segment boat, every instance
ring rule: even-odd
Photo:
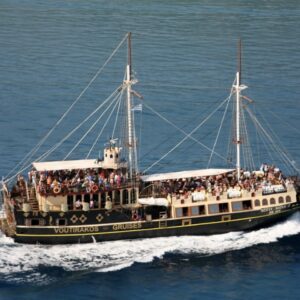
[[[240,130],[242,101],[252,101],[241,92],[247,87],[241,83],[241,54],[239,54],[239,64],[230,97],[235,99],[235,131],[234,146],[236,150],[236,165],[226,168],[210,168],[150,174],[139,171],[137,157],[137,142],[135,130],[133,97],[142,97],[131,87],[138,81],[133,77],[131,50],[131,32],[125,36],[128,46],[128,57],[126,67],[126,77],[110,98],[115,108],[120,107],[120,103],[124,104],[125,123],[123,123],[123,138],[113,134],[104,148],[103,155],[92,159],[68,160],[67,159],[51,161],[46,160],[48,152],[32,162],[29,167],[26,162],[30,156],[25,156],[25,167],[2,180],[2,193],[4,214],[1,218],[1,230],[19,243],[38,244],[64,244],[100,242],[127,239],[148,238],[191,235],[206,235],[219,234],[235,231],[247,231],[270,225],[286,218],[298,210],[300,206],[299,195],[299,188],[296,177],[285,176],[281,170],[272,164],[263,163],[260,168],[246,169],[241,167],[241,148],[243,144]],[[192,133],[186,133],[184,139],[191,138]],[[101,109],[101,104],[92,114]]]

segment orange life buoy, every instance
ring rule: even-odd
[[[59,194],[61,192],[61,188],[59,186],[55,186],[53,189],[53,193],[55,194]]]
[[[98,190],[98,186],[95,184],[94,184],[91,189],[93,193],[96,193]]]
[[[132,217],[133,220],[136,221],[138,220],[138,216],[135,212]]]

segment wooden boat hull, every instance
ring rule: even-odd
[[[175,219],[162,219],[150,221],[121,222],[109,223],[98,223],[82,225],[56,226],[16,226],[15,242],[33,244],[39,243],[42,244],[59,244],[82,243],[100,242],[130,239],[176,236],[191,235],[205,235],[220,234],[235,231],[247,231],[268,226],[285,219],[300,209],[300,203],[292,203],[275,207],[252,211],[243,211],[243,212],[201,217],[187,217]],[[87,216],[91,212],[86,212]]]

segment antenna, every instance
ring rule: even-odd
[[[237,60],[238,58],[237,65],[237,72],[239,73],[239,77],[240,85],[241,83],[242,75],[241,77],[242,71],[242,42],[241,38],[239,38],[238,43],[238,55]]]

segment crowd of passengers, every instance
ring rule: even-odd
[[[235,171],[229,173],[213,176],[192,178],[173,180],[168,180],[164,182],[158,182],[154,183],[154,188],[156,192],[165,196],[169,194],[185,194],[197,191],[198,192],[210,193],[214,196],[219,196],[226,192],[229,197],[229,192],[232,192],[245,190],[249,192],[254,193],[261,188],[265,194],[280,191],[284,191],[289,184],[293,184],[292,178],[284,178],[281,171],[273,165],[262,164],[259,171],[252,172],[241,170],[240,180],[237,179],[237,172]],[[272,188],[276,185],[277,190]]]
[[[109,190],[115,188],[119,188],[127,183],[126,175],[120,170],[89,169],[82,169],[80,170],[67,170],[51,171],[37,172],[33,170],[28,173],[29,184],[30,183],[37,186],[39,192],[43,194],[52,193],[56,194],[74,192],[96,192],[99,190]]]

